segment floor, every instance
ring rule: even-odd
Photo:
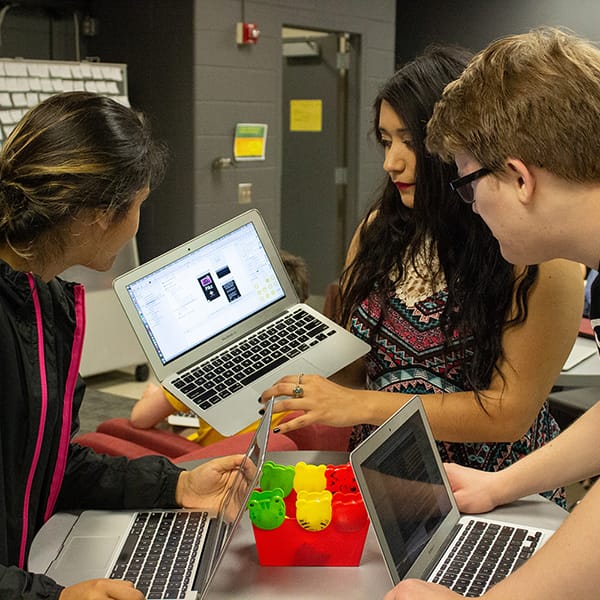
[[[130,370],[116,371],[90,377],[86,377],[86,394],[79,412],[79,434],[94,432],[99,424],[107,419],[117,417],[128,418],[135,403],[140,397],[148,381],[136,381],[134,374],[134,367]]]
[[[149,381],[156,381],[152,375],[147,381],[136,381],[134,374],[134,367],[130,369],[125,369],[118,371],[114,371],[86,378],[86,382],[87,386],[97,390],[138,400]]]

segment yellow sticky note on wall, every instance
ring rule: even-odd
[[[322,131],[322,100],[318,99],[306,99],[302,100],[290,100],[290,131],[307,131],[318,132]]]

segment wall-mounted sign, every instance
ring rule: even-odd
[[[267,132],[268,127],[267,124],[246,123],[238,123],[235,128],[234,145],[233,147],[234,159],[236,161],[265,160]]]
[[[318,99],[307,99],[303,100],[297,99],[295,100],[290,100],[290,131],[318,132],[322,131],[322,100]]]

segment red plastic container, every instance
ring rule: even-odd
[[[347,531],[338,529],[333,521],[324,531],[314,532],[305,530],[293,519],[287,517],[283,524],[275,530],[265,530],[253,527],[259,561],[262,566],[359,566],[369,525],[368,519],[357,531]]]
[[[284,499],[286,507],[286,516],[283,524],[274,529],[262,529],[253,525],[259,563],[264,566],[359,566],[369,525],[369,521],[364,504],[355,487],[338,485],[338,489],[343,488],[343,492],[333,490],[331,521],[322,531],[311,531],[303,528],[296,520],[296,494],[294,490]],[[331,481],[328,476],[328,488],[332,489]]]

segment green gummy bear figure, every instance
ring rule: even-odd
[[[270,530],[279,527],[285,520],[286,507],[283,498],[283,491],[280,487],[275,489],[262,491],[255,490],[251,494],[248,503],[249,516],[253,524],[260,529]]]
[[[276,464],[272,461],[266,461],[263,466],[260,482],[260,488],[263,490],[271,490],[279,487],[283,492],[283,497],[287,497],[293,488],[295,472],[294,466]]]

